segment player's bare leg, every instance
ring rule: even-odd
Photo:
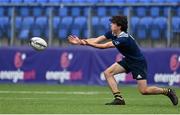
[[[113,101],[113,102],[105,104],[108,105],[125,105],[125,102],[121,95],[119,90],[118,87],[117,83],[114,77],[115,74],[116,76],[116,74],[125,72],[125,70],[122,66],[117,63],[115,63],[112,65],[104,71],[104,74],[108,84],[115,98]]]
[[[175,93],[176,92],[169,88],[162,88],[154,86],[147,86],[147,80],[137,80],[138,86],[138,88],[141,94],[146,95],[154,95],[161,94],[165,95],[169,97],[173,104],[173,105],[177,105],[178,103],[178,99]]]

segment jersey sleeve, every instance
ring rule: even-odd
[[[112,39],[112,32],[110,31],[107,32],[103,35],[108,39]]]

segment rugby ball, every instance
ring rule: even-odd
[[[35,50],[40,51],[41,51],[47,48],[47,42],[43,39],[39,37],[34,37],[30,39],[30,46],[32,46]]]

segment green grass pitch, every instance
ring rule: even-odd
[[[120,86],[121,91],[124,98],[125,98],[126,104],[125,106],[115,106],[103,105],[107,102],[112,101],[113,97],[108,87],[106,86],[79,86],[57,85],[47,85],[43,84],[39,85],[35,84],[0,84],[0,114],[12,114],[10,113],[19,114],[40,114],[38,113],[45,114],[66,114],[64,113],[71,114],[75,113],[78,114],[117,114],[115,113],[122,114],[132,114],[130,113],[137,114],[180,114],[180,105],[176,106],[173,106],[170,101],[167,97],[162,95],[152,96],[144,96],[140,94],[136,88],[131,86],[125,85]],[[179,98],[180,98],[180,88],[174,88]]]

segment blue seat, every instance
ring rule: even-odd
[[[76,17],[74,20],[74,22],[71,29],[71,33],[73,34],[81,37],[82,31],[86,26],[87,28],[87,23],[86,19],[87,21],[86,17],[81,17],[83,16],[80,17]]]
[[[33,10],[33,16],[40,17],[38,16],[42,16],[43,12],[43,11],[42,7],[34,7]]]
[[[34,22],[34,17],[28,16],[30,17],[24,17],[22,23],[22,28],[25,29],[29,29],[33,26]]]
[[[24,17],[22,20],[22,25],[19,35],[19,37],[17,38],[22,39],[28,39],[28,37],[32,28],[34,25],[34,17],[28,16],[30,17]]]
[[[50,3],[60,3],[62,1],[60,0],[49,0]]]
[[[35,0],[24,0],[24,3],[35,3],[37,1]]]
[[[100,25],[104,27],[102,28],[106,28],[104,29],[108,30],[110,26],[110,20],[109,22],[110,17],[104,17],[100,18]]]
[[[126,0],[127,3],[138,3],[138,0]]]
[[[99,24],[100,20],[99,22],[99,17],[95,16],[93,16],[92,19],[92,35],[95,36],[97,35],[97,32]]]
[[[87,7],[83,7],[82,14],[82,16],[86,16],[87,17],[88,16],[88,12],[89,8]]]
[[[80,28],[81,29],[85,26],[87,25],[87,18],[82,16],[78,17],[77,16],[74,20],[73,26],[76,28]]]
[[[46,31],[46,30],[48,27],[48,21],[47,17],[43,16],[39,17],[37,17],[35,21],[35,24],[33,25],[32,32],[33,36],[43,36],[44,38]]]
[[[0,32],[2,36],[6,36],[7,38],[8,34],[8,31],[10,27],[10,25],[9,18],[7,17],[0,17]]]
[[[37,3],[47,3],[49,1],[47,0],[36,0]]]
[[[17,31],[20,31],[20,29],[22,26],[22,17],[16,17],[15,22],[16,27],[15,25],[15,27]]]
[[[62,3],[73,3],[73,0],[61,0]]]
[[[141,18],[139,22],[139,24],[137,28],[137,38],[140,39],[144,39],[148,38],[150,34],[151,26],[153,23],[153,18],[151,17],[143,17],[145,18]]]
[[[63,8],[60,7],[58,11],[59,11],[58,15],[62,17],[68,16],[68,8],[66,7],[61,7]]]
[[[10,2],[10,0],[1,0],[2,3],[6,3]]]
[[[59,30],[58,34],[58,38],[61,39],[66,39],[67,38],[69,33],[68,30],[62,28],[62,29]]]
[[[166,36],[167,30],[167,19],[164,17],[158,17],[153,20],[152,30],[150,31],[152,31],[151,35],[152,39],[157,39],[164,38],[168,37]]]
[[[170,7],[163,7],[162,11],[163,10],[162,16],[167,17],[168,15],[168,11]]]
[[[134,10],[136,10],[136,14],[138,17],[142,17],[146,16],[146,9],[148,8],[142,7],[138,7]]]
[[[165,3],[166,0],[152,0],[152,2],[157,3]]]
[[[85,3],[87,1],[83,0],[73,0],[73,2],[78,3]]]
[[[57,30],[60,25],[60,17],[57,16],[53,18],[53,26],[54,30]]]
[[[99,35],[103,35],[107,30],[108,32],[110,25],[109,27],[110,23],[109,18],[111,17],[102,17],[101,19],[100,17],[99,25],[95,27],[98,29],[96,31],[98,32],[96,33],[99,37]]]
[[[160,8],[158,7],[152,7],[150,11],[150,15],[153,17],[158,17],[160,14]]]
[[[47,17],[43,16],[39,17],[37,17],[35,21],[35,24],[42,28],[42,29],[47,27],[48,25],[48,21]]]
[[[5,14],[4,15],[5,11],[5,8],[4,7],[0,7],[0,16],[4,16]]]
[[[24,1],[22,0],[11,0],[12,3],[22,3]]]
[[[72,7],[71,10],[71,16],[80,16],[81,7]]]
[[[102,2],[106,3],[110,3],[118,1],[116,0],[102,0]]]
[[[131,35],[132,33],[135,37],[136,36],[137,30],[138,25],[140,20],[139,17],[134,16],[134,17],[131,18],[131,24],[130,22],[131,30]]]
[[[151,0],[139,0],[140,3],[151,3],[153,1]]]
[[[113,1],[109,0],[104,0],[104,2],[108,1],[110,3],[125,3],[127,1],[125,0],[111,0]]]
[[[179,0],[165,0],[165,2],[170,3],[176,3],[180,2]]]
[[[109,10],[110,15],[113,16],[120,14],[119,13],[119,7],[110,7]]]
[[[92,3],[98,3],[100,1],[98,0],[84,0],[85,2]],[[105,3],[105,0],[104,1]]]
[[[124,7],[126,8],[123,8],[123,15],[127,16],[128,14],[128,7]]]
[[[180,17],[180,8],[179,6],[176,10],[176,15]]]
[[[58,32],[58,38],[62,39],[66,39],[68,34],[69,34],[69,30],[73,22],[73,18],[70,16],[66,16],[68,17],[63,17],[60,23],[59,29]]]
[[[176,16],[174,17],[172,17],[172,28],[173,32],[180,32],[180,17]]]
[[[81,39],[82,38],[87,38],[88,36],[88,28],[86,26],[82,31]]]
[[[71,26],[73,22],[73,18],[70,16],[66,16],[68,17],[63,17],[61,23],[60,22],[60,27],[67,28],[67,29]]]
[[[108,15],[106,14],[107,10],[106,7],[97,7],[97,16],[98,16],[102,17]]]
[[[26,17],[30,15],[30,11],[29,7],[20,7],[19,11],[20,9],[20,16]]]

